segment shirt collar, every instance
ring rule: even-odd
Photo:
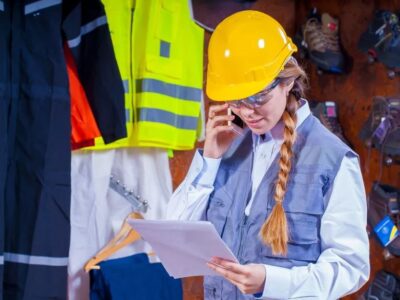
[[[282,142],[283,138],[283,130],[284,126],[282,121],[279,121],[274,128],[267,132],[263,135],[252,134],[253,142],[253,150],[260,144],[267,142],[271,140],[278,142]],[[299,101],[299,107],[296,112],[297,119],[296,130],[311,113],[308,101],[302,98]]]

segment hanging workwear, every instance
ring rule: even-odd
[[[138,46],[135,52],[135,59],[138,63],[137,70],[136,84],[138,119],[138,127],[137,136],[138,144],[142,146],[158,146],[181,150],[193,148],[195,141],[201,101],[203,79],[203,37],[204,31],[191,20],[187,0],[170,0],[144,1],[136,1],[135,30],[135,41],[146,41],[145,47]],[[140,14],[141,9],[144,13]]]
[[[96,146],[88,149],[107,149],[121,147],[144,146],[183,150],[193,148],[196,140],[196,135],[200,114],[200,107],[202,99],[203,67],[203,41],[204,31],[192,20],[188,0],[148,0],[126,1],[103,0],[110,25],[111,35],[125,90],[126,124],[128,137],[106,146],[101,139],[96,139]]]
[[[71,236],[68,269],[68,292],[70,299],[87,299],[89,292],[89,275],[83,270],[84,264],[112,239],[119,230],[124,219],[133,209],[132,204],[122,196],[109,187],[111,175],[135,195],[139,196],[148,203],[149,208],[143,215],[145,219],[164,219],[167,203],[172,194],[172,182],[167,151],[163,149],[135,147],[136,148],[124,148],[101,151],[76,151],[72,152],[71,173],[71,185],[72,189],[71,200]],[[113,258],[122,257],[141,252],[151,252],[151,247],[147,242],[140,240],[125,247],[114,254]]]
[[[110,33],[103,6],[99,0],[94,0],[97,4],[90,2],[86,3],[81,0],[64,0],[64,14],[68,14],[66,15],[63,27],[67,40],[68,45],[73,55],[80,80],[85,90],[90,105],[103,139],[107,144],[126,137],[125,118],[125,113],[123,101],[124,90],[113,47],[110,37]],[[76,25],[79,20],[82,24]],[[61,0],[50,0],[58,2]]]
[[[64,54],[67,65],[67,70],[69,82],[69,89],[71,104],[71,145],[73,150],[88,146],[94,145],[94,139],[101,135],[86,96],[86,94],[79,80],[75,64],[70,50],[65,44],[64,49]]]
[[[90,300],[110,300],[114,299],[123,300],[129,300],[133,299],[140,300],[150,299],[165,300],[182,300],[183,296],[181,279],[175,279],[168,274],[161,263],[150,263],[148,256],[143,253],[128,257],[101,262],[99,270],[92,270],[90,273],[91,284],[90,293]]]
[[[216,28],[211,37],[208,50],[208,65],[206,93],[212,100],[221,101],[235,100],[248,97],[259,92],[270,84],[284,67],[285,64],[293,52],[297,51],[297,47],[286,34],[283,28],[275,19],[261,12],[248,10],[236,13],[223,20]]]
[[[0,4],[0,189],[0,214],[4,204],[4,215],[0,215],[0,247],[4,244],[4,254],[1,248],[0,264],[4,264],[4,277],[0,285],[2,289],[0,299],[66,299],[67,270],[70,227],[69,223],[70,205],[70,106],[67,75],[62,44],[66,41],[73,54],[80,78],[99,124],[100,130],[108,143],[125,135],[123,102],[123,90],[102,5],[99,1],[61,0],[22,1],[2,0]]]

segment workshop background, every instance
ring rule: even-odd
[[[383,96],[387,97],[400,95],[400,78],[398,74],[392,79],[388,74],[388,68],[380,62],[370,63],[367,54],[360,51],[358,44],[360,37],[366,30],[373,17],[376,10],[380,9],[400,13],[400,0],[356,0],[324,1],[320,0],[308,1],[282,0],[235,1],[231,0],[193,0],[194,18],[212,29],[225,17],[237,11],[245,9],[253,9],[265,12],[277,19],[284,27],[290,37],[294,37],[298,30],[304,23],[310,10],[315,7],[321,12],[327,12],[332,16],[339,19],[340,40],[344,49],[351,58],[352,64],[351,69],[348,74],[319,74],[318,68],[307,59],[298,59],[305,67],[310,79],[310,88],[307,94],[307,99],[321,102],[328,101],[334,101],[338,112],[338,120],[341,126],[345,137],[353,148],[360,156],[367,195],[371,190],[374,180],[400,189],[400,165],[395,163],[388,165],[384,163],[382,155],[377,149],[369,149],[360,137],[360,131],[367,120],[372,109],[373,97],[378,96]],[[383,269],[400,276],[400,258],[385,252],[371,231],[370,237],[371,253],[371,272],[370,281],[358,292],[343,299],[359,299],[366,290],[378,271]],[[176,152],[170,162],[174,188],[184,179],[192,158],[194,151]],[[189,278],[184,280],[184,300],[198,300],[203,299],[202,278]],[[206,31],[205,38],[205,48],[206,50],[211,33]],[[205,49],[204,69],[206,73],[207,61],[207,54]],[[206,108],[209,104],[209,99],[206,99]]]

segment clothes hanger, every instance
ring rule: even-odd
[[[87,273],[92,269],[100,269],[99,263],[109,257],[120,249],[140,239],[141,237],[128,223],[129,218],[138,219],[143,219],[142,215],[134,212],[128,215],[125,219],[119,231],[113,239],[93,257],[85,264],[84,269]]]
[[[84,269],[87,273],[92,269],[100,269],[99,263],[109,257],[120,249],[140,239],[141,237],[127,222],[130,218],[137,219],[143,219],[142,215],[138,213],[130,213],[125,219],[119,231],[113,239],[93,257],[85,264]],[[151,256],[151,253],[147,254]]]
[[[140,239],[141,237],[128,223],[128,219],[143,219],[141,212],[146,212],[148,208],[148,204],[147,201],[141,200],[139,196],[134,196],[133,191],[128,191],[125,186],[121,185],[119,181],[114,178],[114,176],[111,176],[110,181],[110,188],[115,191],[132,204],[134,208],[134,212],[130,213],[125,219],[121,226],[119,232],[115,235],[113,239],[108,242],[106,246],[101,249],[95,256],[88,260],[84,267],[84,271],[88,272],[93,269],[101,269],[98,265],[101,261],[105,260],[120,249]],[[152,255],[155,253],[150,253],[147,255]]]

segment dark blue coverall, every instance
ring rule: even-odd
[[[102,134],[107,143],[126,136],[123,86],[115,59],[103,6],[99,0],[0,0],[0,300],[29,299],[66,299],[67,271],[70,229],[69,221],[70,205],[70,134],[70,105],[68,83],[62,43],[67,42],[73,53],[81,81]]]
[[[90,300],[183,300],[182,284],[180,279],[175,279],[168,274],[161,263],[150,263],[147,254],[139,253],[128,257],[113,259],[99,263],[100,269],[95,269],[90,271]]]

